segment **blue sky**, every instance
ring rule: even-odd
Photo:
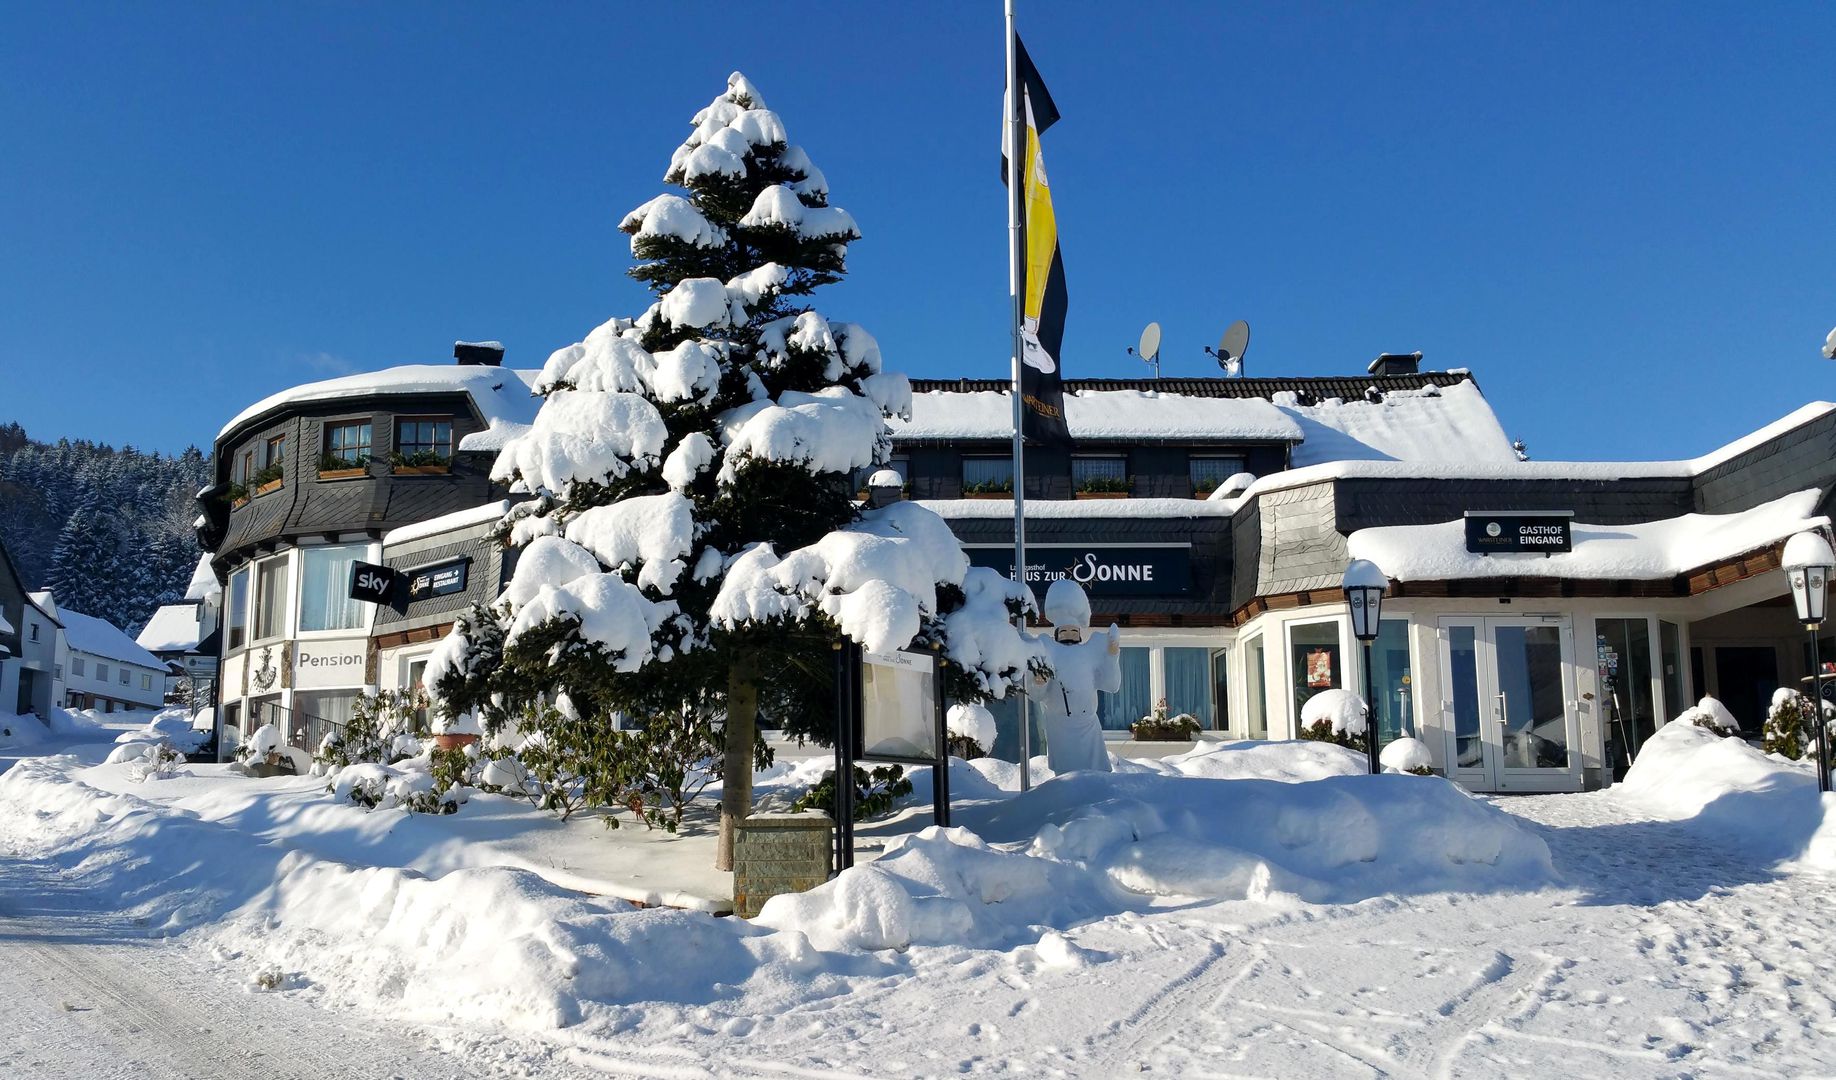
[[[0,384],[0,414],[42,437],[80,436],[167,450],[207,441],[240,407],[287,384],[403,362],[448,362],[454,338],[501,338],[515,364],[533,366],[607,317],[644,308],[617,218],[652,195],[689,118],[737,67],[752,77],[864,228],[846,281],[816,298],[824,313],[867,324],[895,367],[917,376],[1001,376],[1007,368],[1005,210],[996,167],[1002,41],[999,3],[894,5],[36,4],[0,0]],[[1144,375],[1124,350],[1150,318],[1164,324],[1167,374],[1215,373],[1202,348],[1236,317],[1252,322],[1251,375],[1357,373],[1377,352],[1424,350],[1429,367],[1471,367],[1504,423],[1540,459],[1690,457],[1836,390],[1836,367],[1817,353],[1836,316],[1836,9],[1817,4],[1133,5],[1022,2],[1022,31],[1065,116],[1046,139],[1072,296],[1064,362],[1071,376]]]

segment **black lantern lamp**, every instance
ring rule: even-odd
[[[1370,773],[1380,773],[1378,724],[1374,701],[1372,659],[1372,643],[1379,634],[1382,601],[1390,582],[1375,564],[1367,560],[1357,559],[1348,564],[1343,576],[1343,589],[1348,607],[1354,636],[1362,643],[1366,713],[1366,734]]]
[[[1836,555],[1827,539],[1819,533],[1807,531],[1795,535],[1788,540],[1783,551],[1782,566],[1786,573],[1799,620],[1809,634],[1813,698],[1812,707],[1817,749],[1819,788],[1823,793],[1831,790],[1826,729],[1823,713],[1822,668],[1818,630],[1826,615],[1828,583],[1836,569]]]

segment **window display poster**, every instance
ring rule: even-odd
[[[937,742],[937,691],[934,656],[905,652],[887,654],[862,651],[862,696],[860,716],[861,734],[858,756],[862,758],[884,758],[934,760],[940,751]]]
[[[1306,673],[1307,687],[1315,689],[1322,689],[1335,687],[1332,653],[1325,649],[1315,649],[1306,653]]]

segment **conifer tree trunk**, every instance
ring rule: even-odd
[[[746,650],[736,654],[728,671],[721,815],[716,858],[716,870],[733,870],[736,823],[749,815],[752,801],[752,774],[758,705],[755,657]]]

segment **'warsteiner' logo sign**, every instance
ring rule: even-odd
[[[385,605],[391,602],[397,576],[397,572],[388,567],[360,562],[354,562],[349,597],[353,599]]]
[[[1116,546],[1109,545],[1029,544],[1027,583],[1037,589],[1064,578],[1078,582],[1091,596],[1170,596],[1187,594],[1191,589],[1190,550],[1189,544]],[[1011,578],[1013,574],[1012,546],[978,545],[964,547],[973,565],[991,568]]]
[[[1465,517],[1466,551],[1481,554],[1528,552],[1547,554],[1572,551],[1571,523],[1572,511],[1517,511],[1494,513],[1468,511]]]

